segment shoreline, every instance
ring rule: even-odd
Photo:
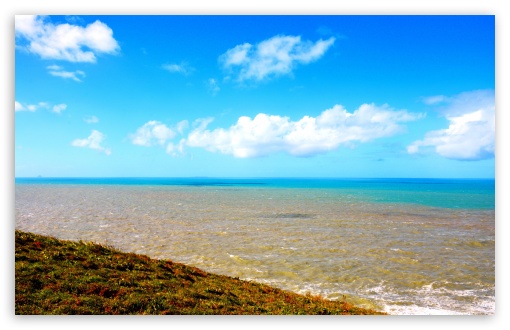
[[[95,243],[62,240],[47,236],[15,230],[16,256],[15,307],[16,315],[49,314],[91,314],[124,315],[128,314],[221,315],[388,315],[383,312],[357,307],[346,301],[331,301],[318,296],[302,295],[255,282],[206,272],[194,267],[166,260],[153,259],[144,255],[122,252],[114,248]]]

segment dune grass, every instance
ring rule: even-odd
[[[156,260],[143,255],[122,252],[107,246],[85,242],[66,241],[16,230],[15,235],[15,311],[16,315],[51,314],[63,315],[67,314],[118,315],[134,314],[223,315],[256,315],[260,314],[279,315],[375,315],[384,313],[357,307],[345,301],[329,301],[316,296],[297,294],[257,283],[205,272],[197,268],[166,260]]]

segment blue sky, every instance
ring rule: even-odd
[[[47,176],[83,177],[177,177],[200,176],[240,177],[494,177],[495,115],[495,16],[83,16],[15,16],[15,177]]]

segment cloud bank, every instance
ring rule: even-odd
[[[96,63],[96,54],[114,54],[118,52],[120,48],[117,42],[113,37],[113,31],[105,24],[98,20],[84,27],[68,24],[69,23],[55,25],[50,22],[46,22],[44,17],[32,15],[15,15],[15,33],[18,38],[25,41],[24,45],[17,45],[32,53],[38,55],[44,59],[48,59],[61,60],[73,62],[83,62]]]
[[[447,158],[459,160],[479,160],[493,158],[495,149],[495,110],[494,91],[490,90],[475,91],[463,93],[450,98],[442,97],[441,101],[447,103],[446,107],[440,110],[449,122],[448,128],[432,131],[426,133],[424,139],[415,141],[407,147],[408,154],[416,154],[421,152],[423,148],[431,148],[438,154]]]
[[[254,45],[247,43],[242,44],[230,49],[218,58],[225,69],[233,74],[239,82],[250,80],[260,81],[267,78],[283,75],[291,73],[297,64],[307,64],[316,60],[323,56],[328,49],[333,45],[336,38],[332,37],[326,40],[321,39],[315,43],[310,41],[302,41],[300,36],[282,36],[278,35]]]
[[[186,146],[203,148],[211,152],[218,152],[240,158],[258,157],[280,152],[287,153],[291,155],[305,157],[327,152],[335,149],[342,145],[351,146],[357,143],[362,143],[389,136],[402,132],[404,128],[401,123],[417,120],[424,115],[410,113],[404,110],[394,110],[385,105],[364,104],[352,113],[350,113],[340,105],[336,105],[332,108],[324,111],[317,117],[306,116],[297,121],[292,121],[291,118],[261,113],[252,118],[244,116],[239,118],[237,123],[227,129],[219,128],[212,130],[206,128],[213,119],[201,119],[196,124],[196,128],[190,132],[185,142]]]
[[[71,145],[77,147],[84,147],[92,149],[97,150],[106,154],[106,155],[110,155],[111,154],[111,150],[104,147],[101,144],[105,138],[104,134],[96,130],[92,130],[91,134],[86,138],[84,139],[76,139],[72,141]]]

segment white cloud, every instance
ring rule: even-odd
[[[185,62],[180,63],[182,64],[165,64],[161,67],[166,70],[172,73],[179,73],[184,75],[188,75],[192,73],[192,72],[196,70]]]
[[[151,146],[156,143],[162,146],[170,139],[174,138],[176,134],[174,131],[163,124],[161,122],[152,120],[148,122],[141,127],[130,137],[133,144],[137,145],[146,146]]]
[[[408,153],[415,154],[420,152],[420,148],[425,147],[432,148],[440,155],[447,158],[459,160],[477,160],[486,159],[494,157],[495,145],[495,113],[494,92],[491,90],[483,90],[463,93],[447,99],[448,105],[441,111],[450,122],[449,127],[445,129],[437,130],[426,133],[424,139],[416,141],[409,145],[407,149]]]
[[[181,134],[183,134],[184,130],[186,130],[189,126],[189,124],[187,120],[183,120],[178,123],[176,127],[177,131]]]
[[[48,59],[63,60],[73,62],[87,62],[96,63],[96,54],[114,54],[118,52],[120,48],[117,42],[113,37],[113,31],[105,24],[98,20],[84,27],[66,23],[56,25],[50,22],[46,22],[46,17],[31,15],[15,15],[15,32],[17,37],[25,42],[23,45],[17,45],[30,52],[38,55],[44,59]]]
[[[25,111],[34,112],[40,108],[44,108],[49,109],[50,107],[50,105],[46,102],[40,102],[36,104],[32,104],[24,105],[17,101],[15,101],[15,111]]]
[[[337,105],[323,112],[317,117],[306,116],[297,121],[293,121],[286,117],[269,115],[261,113],[252,119],[245,116],[239,118],[236,124],[227,129],[219,128],[209,131],[206,126],[213,120],[209,119],[203,119],[195,123],[196,128],[187,136],[186,145],[192,147],[200,147],[212,152],[219,152],[241,158],[262,156],[279,152],[284,152],[297,156],[309,156],[330,151],[337,148],[341,145],[366,142],[379,138],[388,137],[403,131],[403,127],[399,124],[421,118],[423,114],[415,114],[402,110],[396,111],[385,105],[380,107],[373,104],[364,104],[351,114],[341,106]]]
[[[52,65],[45,67],[49,70],[54,71],[62,71],[63,69],[63,67],[56,65]]]
[[[48,72],[49,74],[66,79],[71,79],[78,82],[81,82],[81,79],[77,76],[81,76],[84,77],[85,75],[84,71],[78,70],[73,72],[71,71],[65,71],[63,67],[56,65],[49,65],[51,66],[47,66]]]
[[[320,58],[335,41],[334,37],[324,40],[321,39],[314,43],[310,41],[302,41],[300,36],[276,36],[263,41],[254,46],[248,43],[241,44],[236,46],[220,56],[219,60],[223,64],[224,68],[235,73],[238,81],[253,80],[259,81],[265,78],[288,74],[292,71],[297,64],[307,64]]]
[[[95,116],[91,116],[84,119],[85,122],[90,124],[99,122],[99,119]]]
[[[67,105],[65,104],[57,104],[59,105],[54,105],[52,109],[52,111],[59,114],[67,108]]]
[[[15,111],[22,111],[27,109],[22,105],[22,104],[17,101],[15,101]]]
[[[103,147],[101,144],[105,138],[104,134],[96,130],[93,130],[89,136],[85,139],[76,139],[72,141],[71,145],[77,147],[86,147],[103,152],[107,155],[111,155],[111,150]]]
[[[179,143],[177,144],[172,143],[172,142],[167,145],[166,152],[172,156],[174,157],[178,156],[183,155],[185,154],[184,150],[186,142],[186,139],[181,139]]]

